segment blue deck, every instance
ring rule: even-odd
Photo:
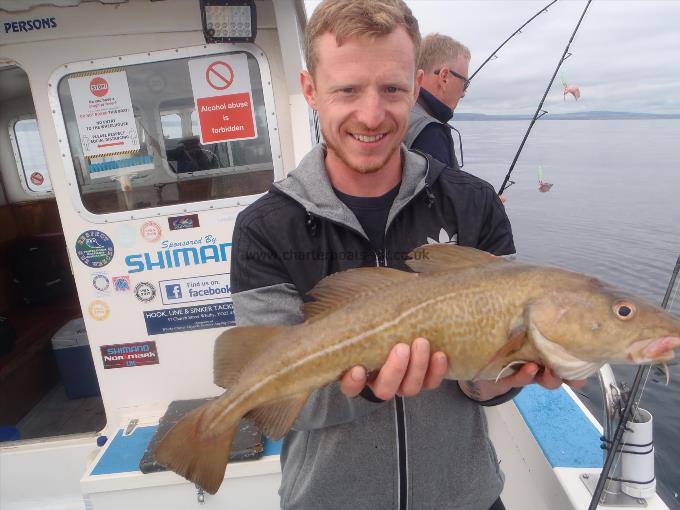
[[[516,405],[552,467],[602,468],[603,464],[603,451],[600,447],[600,433],[580,408],[563,388],[553,391],[546,390],[536,385],[526,386],[514,400]]]
[[[158,426],[152,426],[138,427],[130,436],[123,436],[123,431],[119,430],[110,442],[107,449],[90,474],[91,476],[115,474],[139,471],[139,465],[144,453]],[[265,442],[264,455],[278,455],[280,451],[280,441],[273,442],[266,438]]]
[[[600,434],[564,389],[549,391],[534,384],[525,388],[514,400],[519,410],[552,467],[602,468],[603,462],[603,452],[600,447]],[[157,429],[156,425],[139,427],[129,436],[123,436],[123,431],[119,429],[110,443],[106,451],[92,471],[91,476],[122,473],[139,471],[139,465],[145,450]],[[272,441],[266,438],[265,442],[264,455],[279,455],[281,448],[281,441]]]

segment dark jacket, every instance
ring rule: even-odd
[[[335,196],[325,171],[323,146],[317,146],[303,159],[298,168],[238,216],[234,230],[231,280],[237,324],[290,324],[303,321],[300,307],[306,293],[322,278],[337,271],[376,264],[405,269],[404,261],[409,251],[428,242],[456,242],[502,255],[514,253],[511,228],[503,207],[490,184],[463,172],[442,172],[444,165],[403,149],[404,170],[400,189],[388,216],[384,253],[375,253],[354,214]],[[426,391],[413,398],[396,398],[379,404],[360,397],[351,400],[342,394],[336,382],[313,393],[283,445],[281,507],[287,509],[396,509],[400,508],[421,509],[488,509],[500,495],[503,479],[490,441],[482,406],[463,395],[455,381],[446,381],[436,390]]]
[[[448,123],[453,116],[453,110],[426,90],[421,88],[418,100],[410,113],[409,120],[409,126],[405,140],[407,147],[430,155],[454,170],[459,170],[459,165],[455,152],[455,146],[452,135],[452,129]]]

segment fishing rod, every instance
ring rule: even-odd
[[[496,48],[468,78],[467,82],[468,84],[488,62],[493,59],[498,58],[497,53],[500,49],[516,35],[521,33],[522,29],[542,13],[546,13],[547,11],[557,0],[553,0],[531,17],[506,39],[501,45]],[[462,141],[461,133],[448,122],[447,126],[458,134],[461,159],[459,166],[460,168],[464,168],[464,161]]]
[[[503,191],[513,183],[510,179],[511,174],[527,140],[533,126],[538,119],[547,113],[542,107],[549,91],[562,64],[566,59],[570,57],[569,48],[592,1],[588,1],[560,59],[540,102],[516,154],[501,186],[498,195],[502,195]]]
[[[522,29],[542,13],[546,13],[549,7],[558,1],[554,0],[548,4],[540,10],[529,19],[507,38],[499,47],[495,49],[483,63],[469,76],[468,81],[471,81],[478,72],[491,60],[497,57],[497,52],[508,42],[517,34],[521,33]]]
[[[627,424],[638,405],[641,398],[636,398],[642,380],[646,378],[651,365],[644,365],[639,367],[636,373],[633,384],[629,393],[625,408],[621,416],[610,448],[607,454],[604,466],[591,500],[588,510],[595,510],[600,502],[603,490],[622,440]],[[668,301],[674,287],[680,268],[680,255],[677,260],[662,302],[662,308],[667,309]]]

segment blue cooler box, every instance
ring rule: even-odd
[[[68,399],[73,399],[100,395],[100,391],[83,319],[79,318],[70,321],[57,331],[52,338],[52,347]]]

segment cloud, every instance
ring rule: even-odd
[[[563,100],[559,73],[546,100],[546,109],[554,113],[590,110],[629,111],[656,113],[680,113],[680,65],[677,54],[680,49],[680,31],[676,28],[680,15],[680,2],[652,0],[638,1],[593,1],[570,48],[572,55],[562,64],[562,71],[568,81],[580,86],[583,98],[577,102]],[[534,113],[585,6],[586,1],[559,1],[534,20],[499,52],[499,58],[489,62],[475,78],[457,111],[463,112],[519,114]],[[470,67],[471,74],[500,43],[549,1],[443,0],[406,0],[419,21],[422,33],[440,32],[458,39],[470,48],[473,56]],[[309,13],[319,2],[305,2]]]

